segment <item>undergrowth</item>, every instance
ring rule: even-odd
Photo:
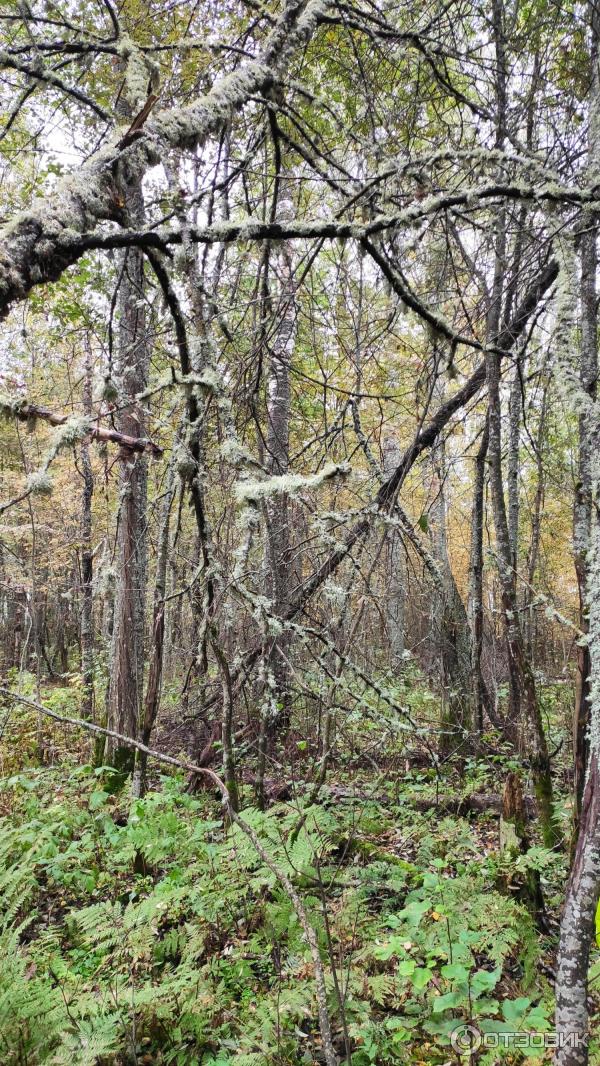
[[[104,792],[97,770],[61,768],[24,770],[2,781],[0,859],[0,1061],[8,1066],[154,1063],[209,1066],[316,1063],[322,1062],[311,959],[290,900],[244,836],[223,824],[218,803],[211,794],[189,795],[180,779],[164,776],[144,799],[128,805]],[[449,1035],[459,1023],[474,1020],[481,1031],[551,1029],[551,991],[539,974],[540,940],[527,908],[498,887],[499,856],[461,819],[415,814],[400,796],[387,802],[340,800],[325,789],[320,806],[278,803],[265,813],[245,808],[244,816],[301,890],[325,960],[334,1036],[340,1057],[354,1066],[395,1063],[443,1064],[457,1062]],[[517,1061],[495,1050],[480,1062]],[[296,833],[300,813],[305,815],[303,828]],[[549,859],[538,848],[541,867]]]

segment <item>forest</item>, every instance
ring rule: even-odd
[[[600,399],[598,392],[600,171],[600,0],[0,0],[0,1066],[521,1066],[600,1066]]]

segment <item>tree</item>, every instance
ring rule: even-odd
[[[348,776],[379,766],[397,780],[399,766],[424,761],[442,792],[487,754],[533,776],[544,862],[563,845],[564,829],[553,800],[571,770],[581,824],[564,914],[556,1008],[559,1032],[587,1031],[586,979],[598,887],[596,751],[597,423],[597,11],[540,2],[479,5],[274,0],[265,6],[208,4],[203,7],[103,3],[25,7],[7,14],[0,83],[3,222],[0,231],[2,502],[0,613],[6,670],[34,677],[39,707],[46,688],[79,684],[81,714],[124,784],[138,762],[132,788],[141,808],[151,742],[189,770],[192,749],[194,785],[217,780],[209,768],[220,756],[227,817],[236,826],[250,785],[267,823],[270,797],[290,792],[317,806],[340,758]],[[547,691],[568,690],[577,669],[574,767],[567,763],[568,739]],[[316,942],[311,937],[325,1057],[336,1057]],[[345,1056],[354,1054],[344,998],[332,963]],[[301,849],[308,816],[302,809],[286,843]],[[103,670],[108,731],[98,724]],[[522,843],[518,862],[543,862]],[[318,864],[310,875],[326,896]]]

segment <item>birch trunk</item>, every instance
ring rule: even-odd
[[[279,285],[278,316],[271,352],[267,389],[266,467],[271,475],[285,475],[289,466],[289,443],[291,400],[291,369],[296,333],[296,285],[291,242],[282,241],[274,251],[274,263]],[[285,494],[275,494],[266,503],[267,559],[267,594],[272,604],[273,613],[278,617],[284,617],[289,604],[290,592],[290,551],[289,500]],[[278,724],[284,728],[289,725],[291,700],[289,670],[287,663],[289,640],[285,632],[273,641],[270,663],[275,683],[275,696],[280,710]],[[278,218],[285,221],[295,214],[288,173],[280,170],[278,181],[280,186]]]
[[[561,921],[561,930],[557,963],[555,1024],[558,1041],[562,1044],[557,1050],[555,1058],[556,1066],[587,1066],[589,1057],[587,1044],[589,1028],[588,1007],[588,973],[590,950],[594,935],[596,910],[600,893],[600,791],[597,744],[590,753],[590,762],[583,800],[580,831]],[[599,645],[592,652],[592,668],[597,675],[600,668]],[[597,703],[593,712],[598,720],[600,709]],[[596,732],[600,724],[596,720]]]
[[[579,627],[587,633],[587,573],[592,513],[591,490],[592,435],[588,417],[580,416],[579,421],[579,456],[573,522],[573,540],[575,565],[579,596]],[[581,366],[580,375],[582,387],[590,397],[595,398],[598,367],[597,334],[598,325],[596,300],[597,240],[594,217],[587,216],[590,227],[583,235],[581,242]],[[576,696],[573,727],[574,767],[574,834],[577,835],[589,752],[587,737],[589,710],[588,698],[589,692],[590,656],[588,645],[579,643],[577,648]]]
[[[596,911],[600,894],[600,484],[600,419],[595,398],[597,373],[596,236],[593,218],[589,218],[590,227],[583,238],[581,288],[581,388],[592,400],[592,417],[580,419],[579,479],[574,516],[574,544],[583,620],[589,630],[585,657],[580,655],[575,727],[575,787],[578,794],[585,779],[576,830],[578,835],[563,911],[557,964],[555,1024],[559,1046],[555,1058],[556,1066],[588,1066],[588,974],[590,951],[594,937]],[[588,7],[591,33],[590,92],[589,98],[590,116],[588,143],[590,178],[597,180],[600,167],[600,76],[599,63],[600,13],[593,2]],[[585,767],[586,718],[589,714],[589,756]]]

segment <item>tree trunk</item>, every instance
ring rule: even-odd
[[[531,518],[531,537],[527,560],[526,571],[527,585],[524,592],[523,609],[527,653],[532,659],[534,654],[534,638],[533,629],[535,621],[535,611],[532,606],[534,595],[534,583],[539,556],[540,547],[543,505],[545,493],[545,483],[543,461],[543,453],[548,395],[548,386],[545,385],[543,395],[539,418],[539,427],[536,441],[530,440],[535,450],[537,483],[533,511]]]
[[[578,474],[574,507],[573,528],[574,555],[579,595],[579,627],[587,633],[586,588],[592,507],[591,494],[592,428],[587,417],[581,416],[579,420],[579,443]],[[595,226],[584,233],[581,240],[581,366],[580,375],[582,387],[590,397],[595,398],[598,367],[596,284],[597,258],[596,232]],[[574,765],[574,838],[577,835],[589,752],[587,737],[589,710],[588,700],[589,690],[590,655],[587,644],[578,643],[577,650],[576,694],[573,729]],[[594,225],[595,219],[588,216],[590,226]]]
[[[169,539],[171,511],[176,491],[176,470],[177,450],[181,436],[181,430],[175,437],[173,450],[167,473],[167,481],[162,506],[157,548],[157,555],[153,610],[151,653],[140,734],[140,740],[144,745],[149,746],[152,732],[159,710],[164,657],[167,567],[169,555]],[[143,795],[146,787],[146,775],[147,755],[140,753],[134,774],[133,793],[137,796]]]
[[[146,516],[147,494],[147,460],[145,455],[123,450],[120,459],[120,505],[117,541],[117,569],[108,702],[108,727],[127,736],[136,737],[143,695],[144,655],[144,619],[147,573],[147,537]],[[124,406],[117,417],[118,429],[132,437],[144,437],[144,411],[136,398],[147,386],[149,356],[146,314],[143,255],[137,248],[124,253],[119,294],[119,323],[116,384],[119,397]],[[104,760],[124,775],[131,772],[134,760],[131,749],[108,742]],[[145,220],[141,185],[137,184],[129,188],[128,207],[131,224],[141,226]]]
[[[405,626],[406,584],[407,576],[404,549],[400,532],[395,528],[388,533],[387,583],[385,595],[385,605],[390,657],[390,669],[394,675],[402,671],[405,642]],[[390,437],[385,440],[383,447],[383,469],[385,477],[390,477],[400,460],[400,449],[396,438]]]
[[[521,362],[517,356],[515,363],[510,390],[507,477],[508,517],[508,529],[512,560],[512,565],[516,572],[518,561],[519,506],[520,429],[521,419]]]
[[[83,691],[81,714],[83,718],[94,719],[94,644],[93,621],[93,589],[92,512],[91,507],[94,488],[94,481],[90,457],[89,441],[85,437],[80,446],[80,455],[83,480],[81,522],[81,621],[80,626],[81,668]],[[83,388],[84,410],[86,415],[90,417],[92,410],[92,379],[91,350],[88,342],[86,352],[85,378]]]
[[[600,787],[597,749],[590,753],[590,763],[584,793],[578,841],[561,921],[561,930],[557,964],[555,1026],[560,1045],[555,1056],[556,1066],[588,1066],[588,973],[590,949],[594,936],[596,911],[600,892]],[[600,647],[595,646],[593,658],[593,669],[597,679],[600,666],[599,653]],[[600,709],[597,703],[594,709],[597,718]]]
[[[275,335],[272,343],[267,389],[267,421],[265,466],[271,475],[284,475],[288,472],[291,398],[291,368],[296,332],[296,285],[291,244],[284,241],[275,248],[273,256],[279,289]],[[266,592],[276,616],[283,617],[288,606],[290,593],[290,549],[289,500],[284,493],[271,496],[266,504],[266,537],[267,543]],[[275,685],[275,697],[279,710],[277,724],[285,729],[289,725],[291,696],[287,655],[289,647],[289,636],[285,631],[273,641],[269,664],[272,671]],[[288,174],[280,168],[278,178],[279,191],[277,216],[281,221],[293,217],[294,208]]]
[[[506,267],[506,213],[503,208],[498,211],[493,285],[487,319],[487,335],[490,346],[486,352],[486,377],[488,392],[489,458],[490,480],[503,619],[509,668],[511,726],[519,731],[521,752],[526,753],[532,770],[545,846],[553,847],[557,842],[557,831],[554,823],[551,768],[533,671],[527,658],[518,610],[516,580],[504,492],[502,461],[502,413],[500,389],[500,355],[491,345],[496,343],[501,317],[503,285]],[[504,28],[504,14],[501,0],[492,0],[497,71],[497,148],[503,148],[505,143],[507,106]]]
[[[490,442],[489,447],[490,473],[499,579],[505,635],[513,695],[510,726],[518,731],[520,749],[528,758],[532,769],[543,835],[547,846],[552,847],[558,842],[553,817],[551,768],[532,667],[526,656],[523,636],[519,619],[516,590],[503,487],[501,451],[501,405],[499,385],[500,374],[499,359],[495,352],[487,351]],[[518,697],[519,717],[515,718],[515,696]]]
[[[600,422],[595,397],[597,370],[596,263],[596,236],[592,218],[588,216],[589,228],[583,239],[582,250],[581,304],[582,322],[581,345],[581,387],[592,399],[592,415],[580,419],[579,479],[574,518],[574,545],[583,619],[589,634],[586,658],[580,657],[575,726],[575,787],[578,794],[585,779],[575,830],[578,834],[561,922],[561,931],[557,963],[555,1028],[560,1045],[555,1056],[556,1066],[588,1066],[588,974],[590,950],[594,937],[596,911],[600,894],[600,513]],[[590,120],[588,138],[588,179],[597,182],[600,169],[600,78],[598,69],[600,30],[600,13],[594,2],[588,7],[591,32],[590,90],[589,94]],[[589,754],[586,774],[584,718],[589,717]]]
[[[469,618],[471,630],[471,655],[473,722],[475,732],[479,735],[484,731],[484,693],[485,689],[482,670],[483,634],[484,615],[483,606],[483,544],[484,524],[485,470],[489,438],[487,418],[476,457],[471,524],[470,574],[469,591]]]
[[[433,474],[432,490],[433,500],[429,515],[432,552],[442,580],[432,599],[431,624],[434,641],[435,659],[441,664],[442,690],[442,711],[440,723],[440,752],[446,756],[463,750],[472,726],[470,693],[471,687],[471,642],[466,611],[455,581],[448,554],[446,492],[446,458],[444,442],[438,442],[432,450],[431,463]],[[441,403],[444,396],[438,382],[435,391]]]
[[[519,855],[525,855],[530,847],[526,826],[526,816],[521,781],[518,774],[511,771],[507,776],[503,790],[502,811],[500,822],[500,850],[512,860],[511,866]],[[545,907],[539,871],[527,868],[523,874],[517,875],[512,870],[503,877],[503,887],[506,892],[511,894],[512,898],[521,898],[531,911],[540,928],[547,932],[545,917]]]

